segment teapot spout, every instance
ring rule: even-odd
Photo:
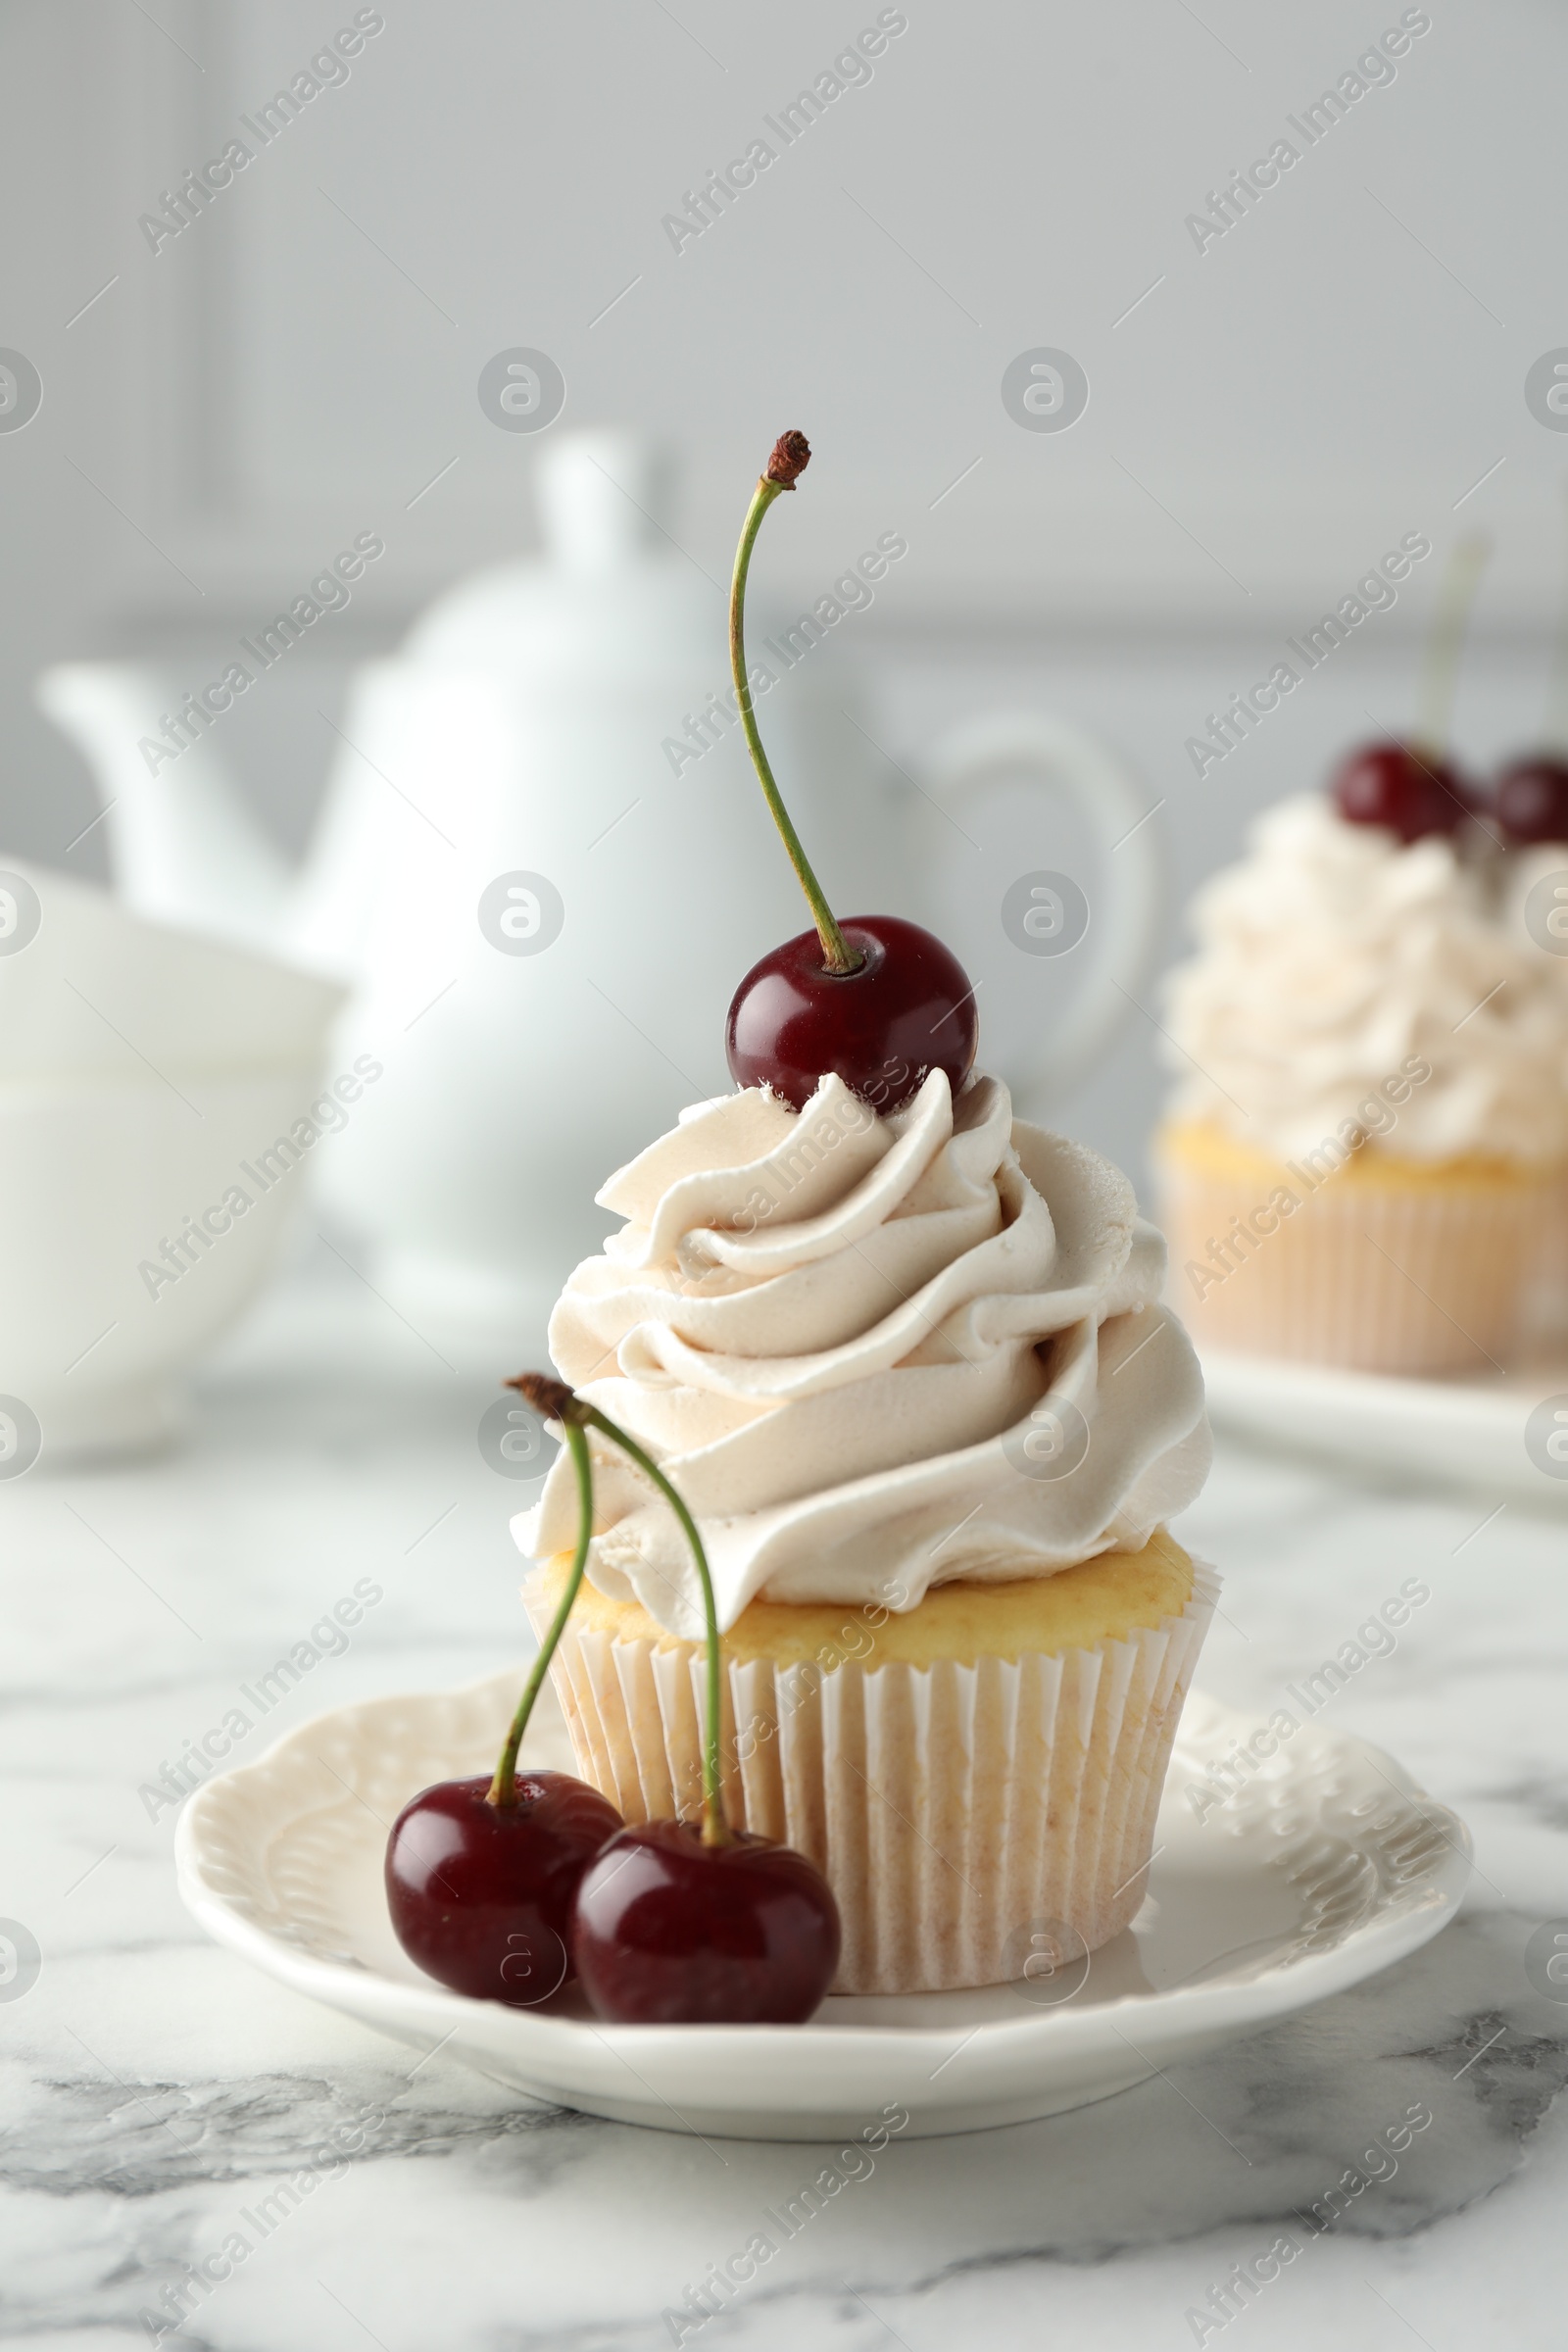
[[[103,802],[112,872],[121,902],[142,916],[276,956],[286,940],[290,874],[284,858],[250,816],[227,764],[170,678],[149,664],[126,663],[62,663],[43,672],[34,689],[40,708],[85,755]]]

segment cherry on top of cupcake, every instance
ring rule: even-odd
[[[928,930],[901,916],[865,915],[841,923],[835,918],[785,808],[758,730],[745,659],[744,600],[751,556],[763,515],[781,494],[792,491],[812,455],[805,435],[794,429],[781,435],[759,481],[744,523],[734,566],[729,612],[730,657],[737,704],[753,765],[812,914],[814,926],[768,953],[743,978],[731,1002],[726,1026],[726,1054],[731,1074],[740,1087],[766,1086],[800,1111],[831,1073],[884,1114],[911,1100],[934,1068],[943,1068],[956,1095],[974,1064],[979,1033],[973,987],[952,952]]]
[[[1348,822],[1388,829],[1406,847],[1430,836],[1451,836],[1478,810],[1479,796],[1448,753],[1452,708],[1460,645],[1490,543],[1480,536],[1462,539],[1452,552],[1440,586],[1437,609],[1428,638],[1421,695],[1423,721],[1407,741],[1391,738],[1357,748],[1346,757],[1334,774],[1333,795],[1339,813]]]

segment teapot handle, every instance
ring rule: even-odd
[[[1099,945],[1090,968],[1049,1037],[1016,1073],[1017,1091],[1027,1098],[1060,1101],[1102,1056],[1140,997],[1161,939],[1161,862],[1145,791],[1104,746],[1055,717],[1022,712],[978,719],[945,736],[924,766],[923,781],[934,800],[953,808],[1004,774],[1031,771],[1053,788],[1064,791],[1078,807],[1096,844],[1102,880],[1091,909],[1089,934]]]

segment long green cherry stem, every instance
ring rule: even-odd
[[[1490,540],[1479,534],[1463,538],[1454,548],[1439,585],[1437,610],[1429,636],[1421,682],[1418,739],[1423,747],[1442,759],[1447,755],[1461,646],[1480,577],[1490,552]]]
[[[809,461],[810,451],[804,434],[792,430],[781,436],[759,482],[746,516],[735,560],[729,605],[729,648],[736,702],[750,755],[771,813],[809,905],[829,971],[845,976],[859,969],[864,958],[848,943],[820,887],[780,794],[758,729],[747,668],[744,640],[744,603],[751,557],[763,516],[779,495],[794,488],[797,477]]]
[[[572,1453],[579,1493],[579,1535],[572,1568],[559,1608],[539,1651],[520,1697],[487,1795],[487,1801],[502,1808],[515,1804],[515,1766],[520,1744],[536,1699],[580,1587],[584,1573],[593,1525],[592,1466],[586,1440],[580,1427],[567,1423],[564,1433]]]
[[[538,1374],[522,1374],[508,1384],[517,1389],[539,1412],[561,1423],[579,1462],[579,1493],[583,1499],[583,1520],[572,1577],[548,1642],[553,1648],[579,1583],[591,1529],[591,1491],[582,1485],[586,1454],[585,1430],[594,1428],[621,1449],[643,1471],[671,1506],[691,1548],[702,1591],[706,1625],[707,1678],[703,1762],[704,1809],[702,1837],[705,1846],[724,1846],[734,1841],[723,1808],[721,1767],[721,1646],[711,1576],[699,1531],[681,1495],[657,1463],[627,1432],[564,1384]]]

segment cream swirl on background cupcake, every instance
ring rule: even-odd
[[[1283,1158],[1309,1152],[1340,1132],[1412,1057],[1431,1068],[1400,1107],[1392,1148],[1407,1159],[1438,1162],[1477,1154],[1535,1166],[1568,1152],[1568,999],[1537,956],[1488,910],[1482,879],[1460,860],[1447,837],[1429,836],[1406,848],[1383,828],[1348,823],[1319,795],[1284,800],[1251,827],[1247,855],[1198,893],[1192,913],[1200,951],[1167,984],[1172,1066],[1181,1074],[1172,1109],[1176,1119],[1206,1121]]]
[[[597,1199],[627,1221],[571,1278],[550,1323],[550,1349],[563,1376],[637,1437],[678,1486],[704,1530],[724,1628],[755,1598],[914,1607],[933,1584],[1041,1576],[1115,1547],[1133,1548],[1197,1495],[1210,1459],[1200,1375],[1183,1328],[1159,1303],[1165,1250],[1123,1175],[1095,1152],[1013,1119],[1005,1086],[979,1075],[954,1100],[940,1070],[902,1111],[880,1118],[831,1076],[800,1114],[760,1088],[703,1104],[609,1181]],[[702,1627],[695,1577],[675,1521],[619,1454],[596,1451],[596,1531],[588,1573],[611,1598],[637,1598],[669,1632],[693,1640]],[[569,1547],[577,1531],[573,1483],[564,1456],[553,1466],[538,1505],[513,1523],[520,1545],[539,1557]]]

